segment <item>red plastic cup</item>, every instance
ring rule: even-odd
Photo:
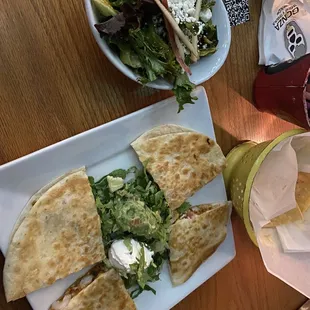
[[[310,88],[308,84],[310,81],[310,54],[293,61],[289,61],[276,65],[263,68],[258,74],[254,84],[254,105],[258,110],[274,114],[280,118],[310,130],[310,121],[309,116],[310,106],[310,102],[306,99],[309,95]]]

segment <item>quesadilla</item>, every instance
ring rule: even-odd
[[[117,272],[113,268],[105,272],[101,264],[99,264],[91,269],[91,270],[69,287],[61,297],[50,306],[49,310],[129,310],[135,310],[136,308],[134,303],[127,291],[122,280]]]
[[[270,220],[270,222],[264,226],[264,228],[275,227],[275,226],[287,224],[293,222],[304,219],[303,215],[310,207],[310,173],[302,172],[298,172],[298,176],[295,189],[295,194],[296,206],[295,208],[284,213]]]
[[[187,281],[202,263],[215,252],[218,247],[225,239],[227,232],[226,226],[229,218],[230,208],[228,203],[224,203],[220,204],[208,204],[196,206],[190,210],[172,225],[169,241],[170,255],[170,272],[173,285],[179,285]]]
[[[305,213],[310,207],[310,173],[303,172],[299,172],[295,190],[295,198],[298,205],[302,213]]]
[[[131,144],[138,156],[141,162],[145,165],[147,170],[152,176],[154,180],[163,191],[170,208],[173,210],[178,208],[183,202],[206,184],[212,180],[221,173],[226,164],[226,160],[219,145],[212,139],[202,134],[180,126],[174,125],[164,125],[155,128],[145,133]]]
[[[270,228],[286,224],[300,220],[303,220],[303,215],[297,203],[296,206],[296,207],[270,220],[271,221],[263,226],[265,228]]]
[[[101,231],[101,225],[95,202],[85,169],[84,167],[60,177],[43,188],[30,199],[16,223],[11,235],[11,239],[6,256],[3,277],[6,298],[8,302],[22,297],[31,292],[52,284],[58,279],[63,278],[88,266],[100,261],[105,257]]]

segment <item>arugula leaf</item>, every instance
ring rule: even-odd
[[[125,44],[121,47],[120,43],[118,46],[120,47],[120,58],[123,63],[133,68],[141,68],[142,66],[142,64],[140,60],[138,55],[132,50],[128,44],[125,45]]]
[[[211,0],[202,0],[201,9],[201,10],[212,9],[216,2],[217,1]]]
[[[215,52],[218,44],[217,31],[217,26],[213,25],[211,21],[210,21],[205,24],[201,37],[200,35],[200,42],[203,47],[204,48],[200,50],[200,56],[206,56]]]
[[[173,91],[176,97],[179,107],[178,113],[183,110],[184,110],[184,105],[187,104],[194,104],[193,100],[197,100],[199,98],[195,97],[192,97],[191,94],[195,86],[194,84],[190,82],[188,77],[186,73],[185,73],[178,75],[175,81]]]
[[[129,41],[136,54],[138,55],[143,67],[142,69],[138,71],[141,76],[145,79],[145,82],[153,81],[159,77],[163,77],[167,75],[175,76],[181,72],[181,68],[177,62],[172,51],[170,47],[156,32],[154,26],[151,24],[141,29],[133,29],[129,30]]]
[[[180,207],[176,209],[179,214],[181,215],[185,213],[191,208],[191,204],[189,202],[185,201],[186,202],[182,203]]]
[[[216,52],[217,48],[215,47],[211,47],[209,48],[203,49],[199,51],[199,55],[202,57],[210,55]]]

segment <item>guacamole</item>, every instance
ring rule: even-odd
[[[160,225],[162,221],[161,217],[157,213],[153,212],[150,208],[146,207],[144,202],[132,200],[128,200],[123,202],[122,201],[117,204],[114,209],[113,212],[116,222],[121,228],[122,230],[127,231],[133,234],[138,236],[151,237],[156,236],[157,232],[160,228]]]

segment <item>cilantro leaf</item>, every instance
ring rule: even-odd
[[[185,201],[184,204],[183,202],[179,208],[177,208],[177,212],[181,215],[185,213],[191,208],[191,204],[190,203]]]
[[[119,169],[115,170],[110,173],[109,172],[109,176],[115,177],[119,177],[123,179],[125,179],[128,173],[127,170],[122,169]]]

